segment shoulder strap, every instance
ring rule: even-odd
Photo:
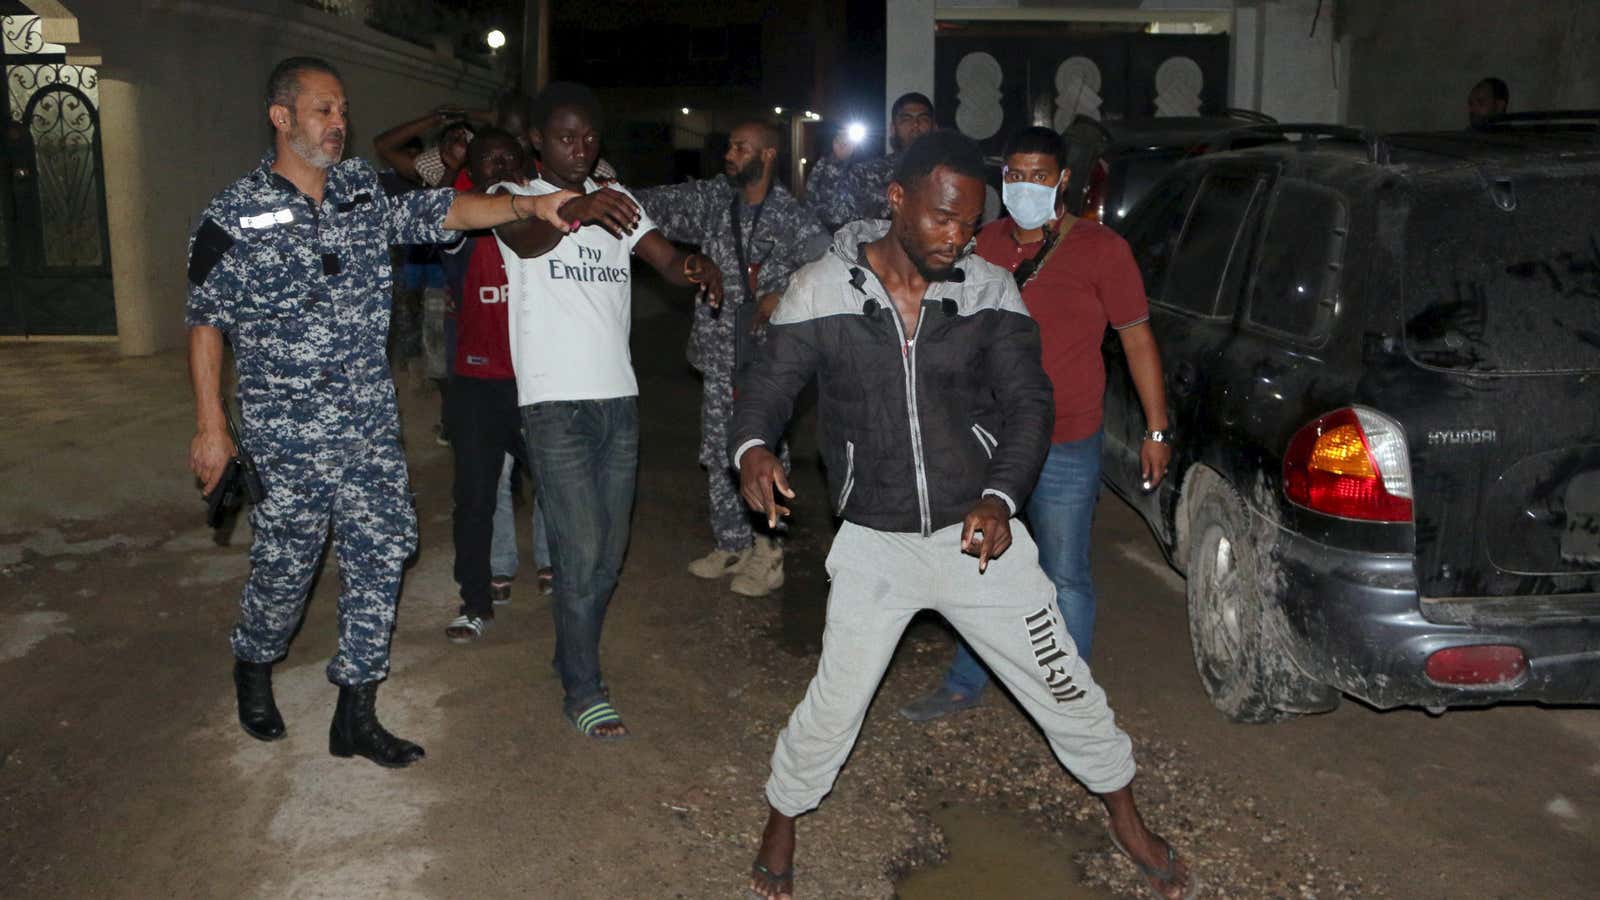
[[[1033,259],[1028,262],[1033,263],[1032,269],[1018,284],[1019,292],[1034,280],[1043,269],[1060,245],[1060,240],[1077,222],[1075,218],[1066,228],[1058,230],[1048,236],[1045,243]]]

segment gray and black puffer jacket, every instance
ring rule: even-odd
[[[962,257],[951,279],[929,285],[915,332],[908,335],[889,295],[865,261],[863,246],[887,233],[887,221],[861,221],[841,228],[829,253],[797,272],[771,321],[766,352],[739,384],[729,448],[734,462],[751,445],[777,446],[799,393],[814,375],[819,380],[819,442],[828,474],[833,508],[844,519],[875,530],[927,534],[960,521],[984,494],[998,494],[1015,513],[1025,503],[1048,451],[1054,416],[1052,386],[1041,365],[1039,330],[1025,309],[1010,273],[971,254]]]

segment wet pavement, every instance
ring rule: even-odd
[[[1082,884],[1083,872],[1073,861],[1078,853],[1097,848],[1104,841],[1100,834],[1087,827],[1055,831],[1040,829],[1026,818],[1007,811],[972,805],[949,805],[931,814],[933,821],[944,834],[950,856],[945,862],[914,871],[898,884],[898,900],[963,900],[978,897],[1003,897],[1012,900],[1107,900],[1116,894]]]

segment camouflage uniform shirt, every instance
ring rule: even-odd
[[[879,157],[852,164],[841,162],[829,153],[816,162],[806,182],[808,201],[820,219],[831,228],[862,219],[889,219],[886,191],[902,153],[897,152],[887,156]]]
[[[445,242],[456,236],[442,227],[455,195],[451,189],[421,190],[392,198],[382,190],[372,167],[362,159],[350,159],[329,169],[322,203],[316,204],[271,168],[276,155],[269,150],[258,168],[220,192],[206,209],[190,244],[187,324],[213,326],[230,336],[237,366],[239,396],[247,444],[312,447],[333,443],[398,437],[397,406],[385,353],[391,302],[390,245]]]
[[[772,185],[760,209],[740,200],[740,235],[734,235],[731,208],[738,191],[724,175],[711,179],[636,191],[636,196],[655,225],[668,240],[695,245],[722,271],[727,312],[714,317],[706,305],[696,305],[691,357],[701,372],[732,373],[734,346],[734,318],[732,307],[770,293],[782,293],[793,273],[825,252],[830,238],[810,209],[796,200],[782,185]],[[745,242],[748,262],[759,267],[755,298],[747,297],[741,277],[736,239]]]

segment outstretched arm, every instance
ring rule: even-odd
[[[705,295],[706,301],[713,308],[720,308],[723,292],[722,273],[708,257],[698,253],[688,253],[677,248],[658,231],[653,230],[641,237],[636,246],[634,252],[652,266],[670,282],[677,285],[699,287]]]
[[[489,195],[470,193],[457,193],[443,224],[447,230],[466,231],[487,229],[513,222],[536,223],[561,233],[571,230],[571,223],[564,220],[559,210],[562,205],[578,196],[568,190],[537,196],[522,195],[511,193]]]
[[[715,181],[695,181],[636,190],[635,194],[651,221],[670,241],[699,245],[705,243],[715,207],[713,203]]]
[[[638,205],[628,196],[620,191],[606,188],[584,195],[563,191],[554,220],[538,217],[527,217],[517,221],[502,220],[494,226],[496,235],[521,258],[527,259],[541,256],[551,251],[565,233],[584,226],[598,225],[619,238],[631,235],[639,223],[640,213]]]

